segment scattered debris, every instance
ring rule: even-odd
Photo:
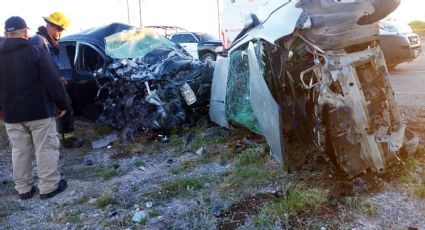
[[[151,208],[153,206],[153,202],[147,202],[146,205],[147,208]]]
[[[213,127],[215,128],[211,128],[202,132],[202,136],[205,137],[220,137],[224,135],[225,133],[225,132],[222,128],[218,127]]]
[[[132,221],[138,223],[142,222],[147,218],[148,214],[146,211],[138,211],[133,215],[132,220]]]
[[[202,145],[202,147],[198,149],[195,153],[196,153],[196,155],[200,156],[204,154],[205,150],[205,149]]]
[[[100,149],[105,147],[109,147],[110,144],[120,139],[116,133],[113,134],[111,134],[101,139],[96,141],[92,141],[91,144],[92,148],[95,149]]]

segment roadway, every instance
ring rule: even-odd
[[[418,58],[413,61],[409,63],[404,63],[397,66],[394,70],[390,71],[391,80],[396,94],[396,100],[400,106],[406,106],[425,107],[425,55],[423,52]]]

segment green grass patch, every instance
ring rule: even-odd
[[[400,171],[399,169],[399,172],[397,180],[398,182],[403,183],[411,184],[416,183],[418,179],[416,173],[417,162],[416,162],[414,158],[410,157],[411,158],[407,158],[404,165],[403,164]]]
[[[238,166],[244,166],[251,165],[255,164],[259,162],[265,162],[265,159],[264,159],[266,155],[262,152],[254,148],[248,148],[241,153],[243,154],[238,155],[236,159],[235,160],[235,165]]]
[[[109,205],[111,204],[115,204],[116,202],[117,201],[113,198],[111,193],[103,193],[96,201],[94,204],[95,207],[99,209],[103,209]]]
[[[269,226],[273,226],[276,221],[281,222],[287,222],[290,217],[295,217],[301,214],[311,214],[315,212],[327,202],[328,198],[329,191],[325,189],[319,188],[309,188],[303,184],[299,184],[292,187],[287,190],[286,195],[274,202],[267,203],[260,213],[256,215],[253,219],[256,227],[261,228]]]
[[[235,158],[235,167],[231,170],[229,183],[233,185],[237,189],[249,188],[256,187],[262,184],[266,183],[270,183],[274,181],[281,180],[285,174],[282,170],[278,165],[274,165],[271,159],[268,155],[264,154],[256,149],[248,148]]]
[[[209,178],[206,176],[196,176],[192,177],[182,178],[177,178],[171,181],[167,181],[162,183],[162,193],[165,198],[169,198],[173,197],[189,195],[193,191],[201,190],[204,186],[204,184],[208,182]]]
[[[89,197],[85,195],[84,195],[76,200],[75,201],[74,203],[78,205],[86,204],[89,200]]]
[[[183,140],[184,138],[178,135],[172,135],[169,137],[170,143],[169,141],[170,146],[177,148],[183,147],[184,145],[184,140]]]
[[[414,188],[413,189],[413,194],[419,198],[421,199],[425,199],[425,185],[423,184],[421,184],[419,185]]]
[[[145,166],[146,165],[144,161],[140,159],[136,159],[133,163],[136,167]]]
[[[345,200],[345,208],[350,211],[354,211],[359,212],[369,217],[375,217],[379,212],[377,205],[369,200],[365,200],[359,197],[355,196],[356,197],[346,197]]]
[[[196,160],[188,159],[189,160],[184,160],[180,162],[181,163],[171,168],[170,171],[173,174],[179,174],[179,173],[194,169],[195,168],[198,166],[198,162]]]
[[[133,223],[131,219],[133,217],[129,216],[125,216],[122,220],[118,220],[110,221],[105,220],[102,222],[101,223],[102,227],[110,229],[124,229],[128,228],[128,227],[133,225]],[[133,228],[130,229],[138,229],[133,227]]]
[[[81,217],[82,211],[78,209],[77,210],[73,210],[69,212],[65,219],[66,221],[64,222],[77,224],[80,223],[82,221]]]
[[[154,209],[154,210],[149,211],[149,217],[152,218],[160,215],[161,214],[160,211]]]
[[[99,168],[96,173],[97,175],[105,180],[109,180],[113,178],[114,177],[119,175],[119,171],[118,170],[111,167],[106,166],[102,166],[104,167]]]

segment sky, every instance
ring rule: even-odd
[[[0,31],[4,30],[4,21],[11,16],[20,16],[25,19],[30,29],[30,34],[34,34],[37,30],[37,27],[45,24],[42,17],[46,16],[55,11],[59,11],[66,14],[71,20],[71,25],[63,35],[70,34],[93,27],[107,24],[113,22],[120,22],[140,26],[139,13],[139,0],[21,0],[5,1],[3,0],[0,8],[0,20],[2,27]],[[205,32],[212,34],[218,37],[219,31],[218,21],[217,0],[140,0],[142,11],[142,26],[157,25],[165,25],[178,26],[186,29],[190,31]],[[401,0],[401,6],[390,16],[407,23],[413,20],[421,20],[425,21],[425,0]],[[129,15],[127,12],[127,1],[129,6]]]

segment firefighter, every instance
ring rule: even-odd
[[[59,12],[54,12],[47,17],[43,17],[46,23],[46,26],[40,26],[37,31],[35,36],[30,39],[31,43],[42,48],[46,49],[49,53],[52,59],[56,64],[59,68],[59,58],[60,50],[58,42],[62,33],[69,25],[70,21],[63,13]],[[72,108],[68,108],[68,113],[63,117],[59,119],[59,125],[58,127],[61,134],[63,147],[68,148],[80,148],[83,144],[83,140],[75,136],[74,127],[74,121],[73,112]],[[61,80],[65,87],[67,87],[67,81],[61,77]],[[67,95],[69,101],[71,96]]]

